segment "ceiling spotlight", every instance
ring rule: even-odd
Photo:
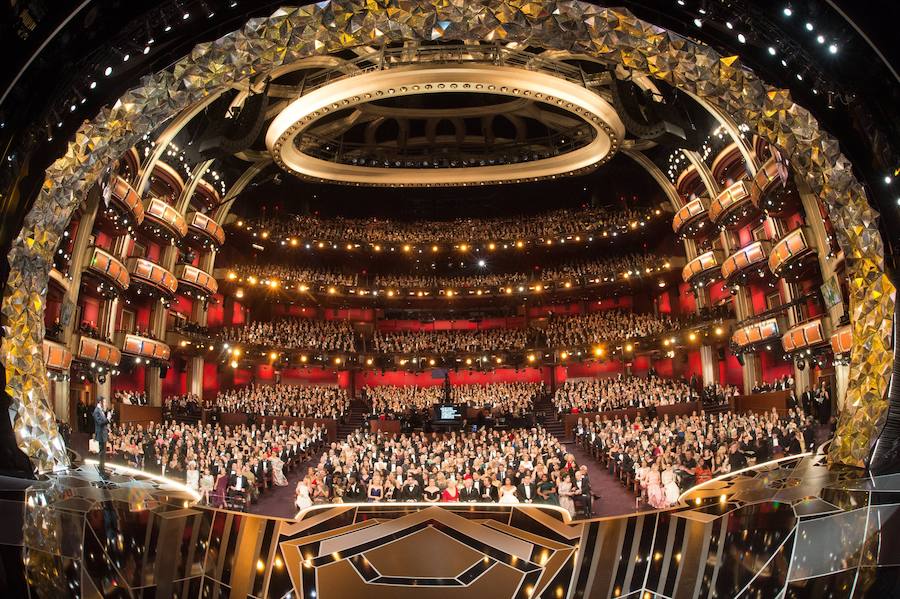
[[[182,16],[182,19],[185,20],[189,19],[190,18],[190,14],[189,12],[185,12]]]
[[[729,30],[733,29],[733,25],[729,20],[727,23],[726,21],[726,26]]]
[[[122,58],[123,62],[127,62],[130,58],[130,54],[129,53],[125,53]]]
[[[816,39],[819,44],[824,44],[825,40],[825,38],[822,34],[818,35]]]
[[[830,54],[835,54],[838,52],[838,46],[835,44],[830,44],[828,48]]]
[[[746,38],[744,34],[743,33],[739,33],[737,37],[739,42],[743,44],[744,43],[746,43]]]
[[[702,27],[702,20],[699,18],[695,18],[693,21],[694,25],[699,28]]]
[[[813,31],[814,29],[814,25],[810,22],[806,22],[805,27],[807,31]]]
[[[110,76],[112,72],[112,68],[111,66],[107,66],[104,71],[104,75],[106,76]]]
[[[89,89],[95,89],[97,85],[96,81],[92,81],[89,86]]]
[[[886,184],[890,184],[892,180],[892,178],[890,175],[886,175],[884,178],[885,185]]]
[[[788,6],[783,9],[783,13],[784,15],[789,17],[792,16],[793,12],[791,7],[789,6]]]
[[[776,55],[776,50],[774,47],[770,46],[769,45],[768,50],[769,54],[773,56]]]
[[[484,259],[478,261],[478,266],[483,268],[484,267],[486,266],[486,263]]]

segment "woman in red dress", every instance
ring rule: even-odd
[[[458,489],[454,480],[450,479],[448,482],[447,486],[442,493],[441,502],[459,502],[459,494]]]

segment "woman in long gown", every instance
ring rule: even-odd
[[[575,509],[573,497],[574,493],[570,474],[567,472],[560,476],[557,489],[559,500],[559,505],[568,511],[573,518],[575,514]]]
[[[657,510],[666,507],[666,499],[664,487],[662,486],[660,468],[659,462],[657,460],[650,468],[648,475],[647,494],[649,505]]]
[[[518,504],[519,500],[516,495],[516,488],[512,483],[511,478],[506,478],[503,485],[499,488],[499,503],[506,504]]]
[[[273,484],[277,486],[287,486],[288,482],[286,477],[283,472],[283,468],[284,464],[280,458],[276,455],[272,455],[269,460],[270,466],[272,470],[272,474]]]
[[[441,495],[441,502],[459,502],[459,494],[455,479],[449,479],[447,486],[444,490]]]
[[[680,491],[680,490],[676,481],[676,475],[671,465],[666,465],[666,466],[661,475],[661,481],[665,491],[666,506],[676,504]]]
[[[432,503],[436,503],[440,501],[441,497],[441,489],[437,485],[435,480],[432,476],[428,481],[428,485],[423,489],[423,498],[425,502]]]
[[[537,494],[541,499],[540,503],[551,505],[559,505],[559,498],[557,494],[557,488],[555,483],[550,478],[549,473],[545,472],[541,475],[541,481],[537,486]]]
[[[310,496],[310,491],[307,478],[299,480],[295,489],[295,493],[296,497],[295,502],[296,507],[301,510],[312,506],[313,504],[312,500]]]

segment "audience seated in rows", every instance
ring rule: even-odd
[[[493,416],[505,416],[513,418],[522,418],[532,410],[534,401],[543,391],[543,383],[532,383],[517,382],[513,383],[471,384],[450,386],[450,401],[463,406],[485,410],[490,410]],[[392,419],[429,409],[436,404],[444,402],[444,389],[443,385],[421,386],[409,385],[407,386],[366,386],[363,390],[364,397],[370,404],[372,414]]]
[[[246,280],[252,279],[264,285],[271,281],[276,281],[283,286],[290,286],[298,284],[316,284],[352,286],[357,286],[358,277],[354,274],[346,274],[331,270],[298,267],[293,265],[263,264],[247,264],[243,265],[237,265],[230,269],[238,278]]]
[[[202,418],[203,402],[196,394],[190,394],[171,396],[166,398],[163,403],[164,417],[179,420],[196,420]]]
[[[210,402],[210,406],[222,412],[276,417],[325,418],[341,419],[348,411],[350,402],[346,390],[333,386],[310,385],[268,384],[253,384],[218,392],[216,398]]]
[[[655,336],[678,328],[678,324],[673,318],[663,315],[642,314],[615,310],[607,310],[576,315],[551,317],[545,331],[549,347],[570,347],[585,346],[590,344]]]
[[[541,428],[506,430],[482,429],[476,432],[391,434],[357,431],[340,443],[332,443],[322,456],[317,469],[311,468],[306,477],[297,483],[296,504],[299,509],[321,502],[374,502],[389,501],[539,503],[561,506],[574,516],[576,499],[589,508],[590,487],[586,477],[587,469],[576,464],[574,458],[557,439]]]
[[[815,429],[812,419],[800,410],[791,410],[782,418],[774,409],[770,412],[737,414],[730,412],[707,413],[703,411],[686,416],[651,418],[642,417],[609,419],[600,415],[592,419],[579,419],[575,430],[576,440],[607,465],[610,473],[616,475],[637,493],[653,508],[663,508],[673,505],[684,491],[706,480],[784,455],[794,455],[813,449]]]
[[[288,240],[294,238],[301,240],[317,240],[333,242],[395,243],[412,244],[426,242],[451,243],[487,241],[503,242],[530,241],[596,232],[601,235],[605,232],[609,235],[626,233],[637,228],[660,213],[656,208],[602,208],[562,209],[535,215],[521,215],[499,218],[470,218],[447,221],[413,221],[407,222],[372,219],[319,218],[311,216],[289,215],[273,218],[258,219],[247,224],[247,230],[265,232],[270,239]]]
[[[521,328],[497,328],[493,329],[442,331],[407,331],[385,332],[376,331],[373,338],[373,346],[376,351],[386,353],[401,353],[408,354],[424,352],[439,353],[517,350],[526,348],[529,342],[529,330]]]
[[[323,320],[307,318],[285,318],[266,322],[258,321],[242,325],[223,328],[221,338],[227,342],[288,349],[315,349],[329,351],[355,351],[355,335],[349,322],[341,320]]]
[[[308,458],[321,447],[326,437],[324,428],[290,424],[225,426],[206,424],[192,424],[166,421],[159,424],[122,423],[110,425],[107,447],[109,462],[119,462],[179,480],[201,493],[203,501],[216,507],[244,509],[268,487],[288,485],[283,469],[291,469]]]
[[[540,280],[547,281],[555,281],[573,279],[579,279],[586,283],[592,281],[599,282],[619,280],[623,278],[639,277],[669,270],[669,263],[660,260],[659,256],[652,254],[629,254],[624,256],[611,256],[590,260],[576,260],[556,266],[542,269],[539,276]]]
[[[766,393],[770,392],[790,390],[794,389],[794,381],[792,376],[785,375],[770,382],[763,382],[755,384],[752,388],[751,393]]]
[[[703,387],[702,398],[704,405],[714,406],[715,405],[723,405],[728,403],[730,398],[740,395],[737,387],[733,385],[723,385],[719,383],[709,384]]]
[[[129,405],[134,405],[143,406],[148,405],[148,399],[145,392],[119,390],[114,393],[114,403],[121,403]]]
[[[552,401],[559,413],[599,412],[629,408],[646,408],[698,400],[698,395],[684,380],[668,379],[655,376],[627,376],[620,374],[613,377],[567,380],[558,387]]]

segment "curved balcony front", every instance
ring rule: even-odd
[[[683,268],[682,273],[682,277],[685,282],[700,286],[717,279],[721,277],[721,268],[723,261],[722,251],[712,250],[698,256],[686,264]]]
[[[723,279],[728,284],[745,283],[750,277],[767,271],[767,260],[772,244],[767,240],[758,240],[742,248],[727,258],[723,263],[721,269]]]
[[[199,212],[192,212],[187,215],[188,233],[190,238],[197,241],[203,246],[213,245],[219,247],[223,245],[225,240],[225,234],[224,230],[216,221],[204,214]]]
[[[123,354],[148,361],[168,361],[170,357],[170,350],[169,346],[160,341],[134,334],[121,332],[117,334],[117,342]]]
[[[750,180],[743,179],[733,184],[724,190],[710,203],[709,212],[709,219],[718,226],[733,229],[744,226],[759,216],[759,212],[750,200]]]
[[[677,211],[673,218],[673,229],[676,235],[687,238],[695,238],[707,232],[712,230],[711,224],[708,217],[709,201],[706,197],[698,197],[688,202]]]
[[[852,327],[848,324],[840,327],[834,330],[830,338],[830,344],[835,355],[848,354],[851,352],[853,341]]]
[[[97,283],[97,291],[105,297],[113,297],[129,288],[131,282],[128,270],[124,264],[106,251],[93,245],[89,250],[91,252],[91,256],[85,269],[85,273],[91,276]]]
[[[192,203],[199,206],[203,206],[209,209],[213,209],[219,206],[222,202],[221,196],[213,184],[204,179],[200,179],[195,189]]]
[[[800,227],[788,233],[775,244],[769,256],[769,268],[773,274],[791,281],[803,278],[816,263],[816,252],[810,243],[810,230],[806,227]]]
[[[170,297],[174,295],[177,289],[178,282],[174,274],[162,267],[146,259],[133,257],[128,259],[127,263],[128,269],[134,283],[140,283],[160,293],[165,296]]]
[[[777,318],[771,318],[738,328],[733,334],[732,340],[741,350],[748,350],[765,343],[770,342],[778,338],[781,330]]]
[[[786,353],[791,353],[817,347],[829,343],[829,339],[825,335],[825,318],[822,317],[794,326],[785,333],[782,338],[782,344]]]
[[[772,157],[763,164],[755,176],[751,188],[751,201],[757,209],[768,215],[777,216],[783,216],[793,211],[799,205],[799,196],[794,186],[790,184],[788,167],[785,163]]]
[[[145,211],[139,195],[129,183],[123,178],[119,176],[114,176],[111,181],[111,185],[110,204],[116,209],[119,214],[117,215],[121,220],[121,226],[126,227],[133,225],[140,225],[143,221],[145,217]]]
[[[158,198],[152,198],[147,203],[144,222],[144,229],[158,237],[165,239],[182,239],[187,233],[187,224],[184,218],[175,208]]]
[[[42,348],[44,363],[47,369],[59,372],[64,372],[69,370],[73,358],[71,353],[66,346],[56,342],[44,339]]]
[[[194,266],[185,264],[181,264],[176,267],[176,276],[178,280],[178,286],[179,292],[184,293],[189,296],[197,296],[205,298],[215,294],[218,289],[218,284],[214,277],[208,273]]]
[[[79,339],[76,358],[86,362],[95,362],[104,364],[113,367],[118,366],[121,360],[122,353],[119,348],[114,345],[93,338],[88,336],[82,335]]]

